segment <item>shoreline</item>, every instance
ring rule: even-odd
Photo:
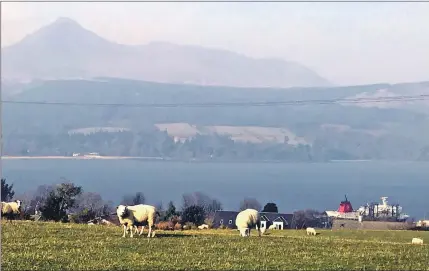
[[[8,160],[34,160],[38,159],[65,160],[92,160],[96,159],[101,160],[126,160],[135,159],[156,160],[167,160],[161,157],[143,157],[121,156],[2,156],[1,159]]]

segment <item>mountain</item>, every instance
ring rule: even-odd
[[[161,42],[153,42],[145,45],[133,46],[113,43],[84,28],[74,21],[67,18],[59,18],[54,22],[27,36],[18,43],[2,49],[2,78],[10,79],[29,80],[37,78],[44,79],[111,77],[170,83],[248,87],[322,87],[332,84],[313,71],[299,64],[278,59],[255,59],[229,51]]]

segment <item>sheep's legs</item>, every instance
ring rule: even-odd
[[[125,225],[123,225],[123,231],[124,229],[122,237],[125,237],[126,236],[127,226]]]
[[[135,226],[130,226],[130,238],[133,238],[133,227]]]
[[[152,225],[149,224],[149,229],[147,237],[150,238],[151,237],[152,229]]]
[[[140,231],[139,236],[143,234],[143,229],[144,231],[145,226],[142,226],[142,227]]]

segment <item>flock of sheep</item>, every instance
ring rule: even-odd
[[[130,231],[130,237],[134,237],[132,233],[142,235],[145,227],[147,224],[149,229],[147,237],[155,237],[155,229],[154,227],[156,219],[160,215],[155,206],[140,204],[138,205],[131,206],[121,205],[117,206],[116,211],[120,224],[123,226],[123,233],[122,237],[126,237],[126,233]],[[265,232],[265,228],[261,228],[261,217],[259,212],[254,209],[247,209],[242,211],[237,215],[235,224],[236,224],[237,229],[242,237],[249,237],[252,228],[256,228],[258,232],[259,237]],[[9,222],[16,216],[20,214],[21,208],[21,200],[16,200],[12,202],[1,202],[1,216],[7,218]],[[306,230],[307,235],[317,235],[316,230],[313,228],[308,227]],[[416,244],[423,245],[423,240],[420,238],[412,238],[412,244]],[[141,230],[138,233],[138,227],[141,226]],[[202,225],[198,228],[203,229],[203,225]]]
[[[123,233],[122,237],[126,237],[126,233],[130,231],[130,237],[133,237],[133,232],[138,234],[138,226],[142,227],[139,234],[141,236],[146,225],[148,225],[149,231],[147,237],[155,237],[155,232],[154,225],[156,218],[159,214],[155,206],[140,204],[139,205],[129,206],[121,205],[117,206],[116,211],[120,224],[123,226]],[[240,212],[237,216],[235,222],[241,236],[246,237],[250,236],[251,229],[256,227],[259,236],[265,232],[265,228],[261,228],[261,217],[259,212],[254,209],[247,209]],[[307,228],[307,235],[309,231],[316,236],[315,228]],[[198,228],[203,229],[205,225],[202,225]]]

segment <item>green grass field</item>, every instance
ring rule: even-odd
[[[393,231],[323,231],[317,236],[306,236],[304,230],[271,231],[260,238],[253,232],[250,238],[239,237],[238,232],[233,230],[211,230],[164,232],[158,231],[155,238],[149,239],[144,236],[122,238],[122,229],[118,227],[94,226],[54,223],[30,222],[14,221],[15,225],[9,225],[2,221],[2,270],[161,270],[181,269],[196,270],[335,270],[429,270],[429,232]],[[410,245],[413,237],[424,238],[425,246]]]

